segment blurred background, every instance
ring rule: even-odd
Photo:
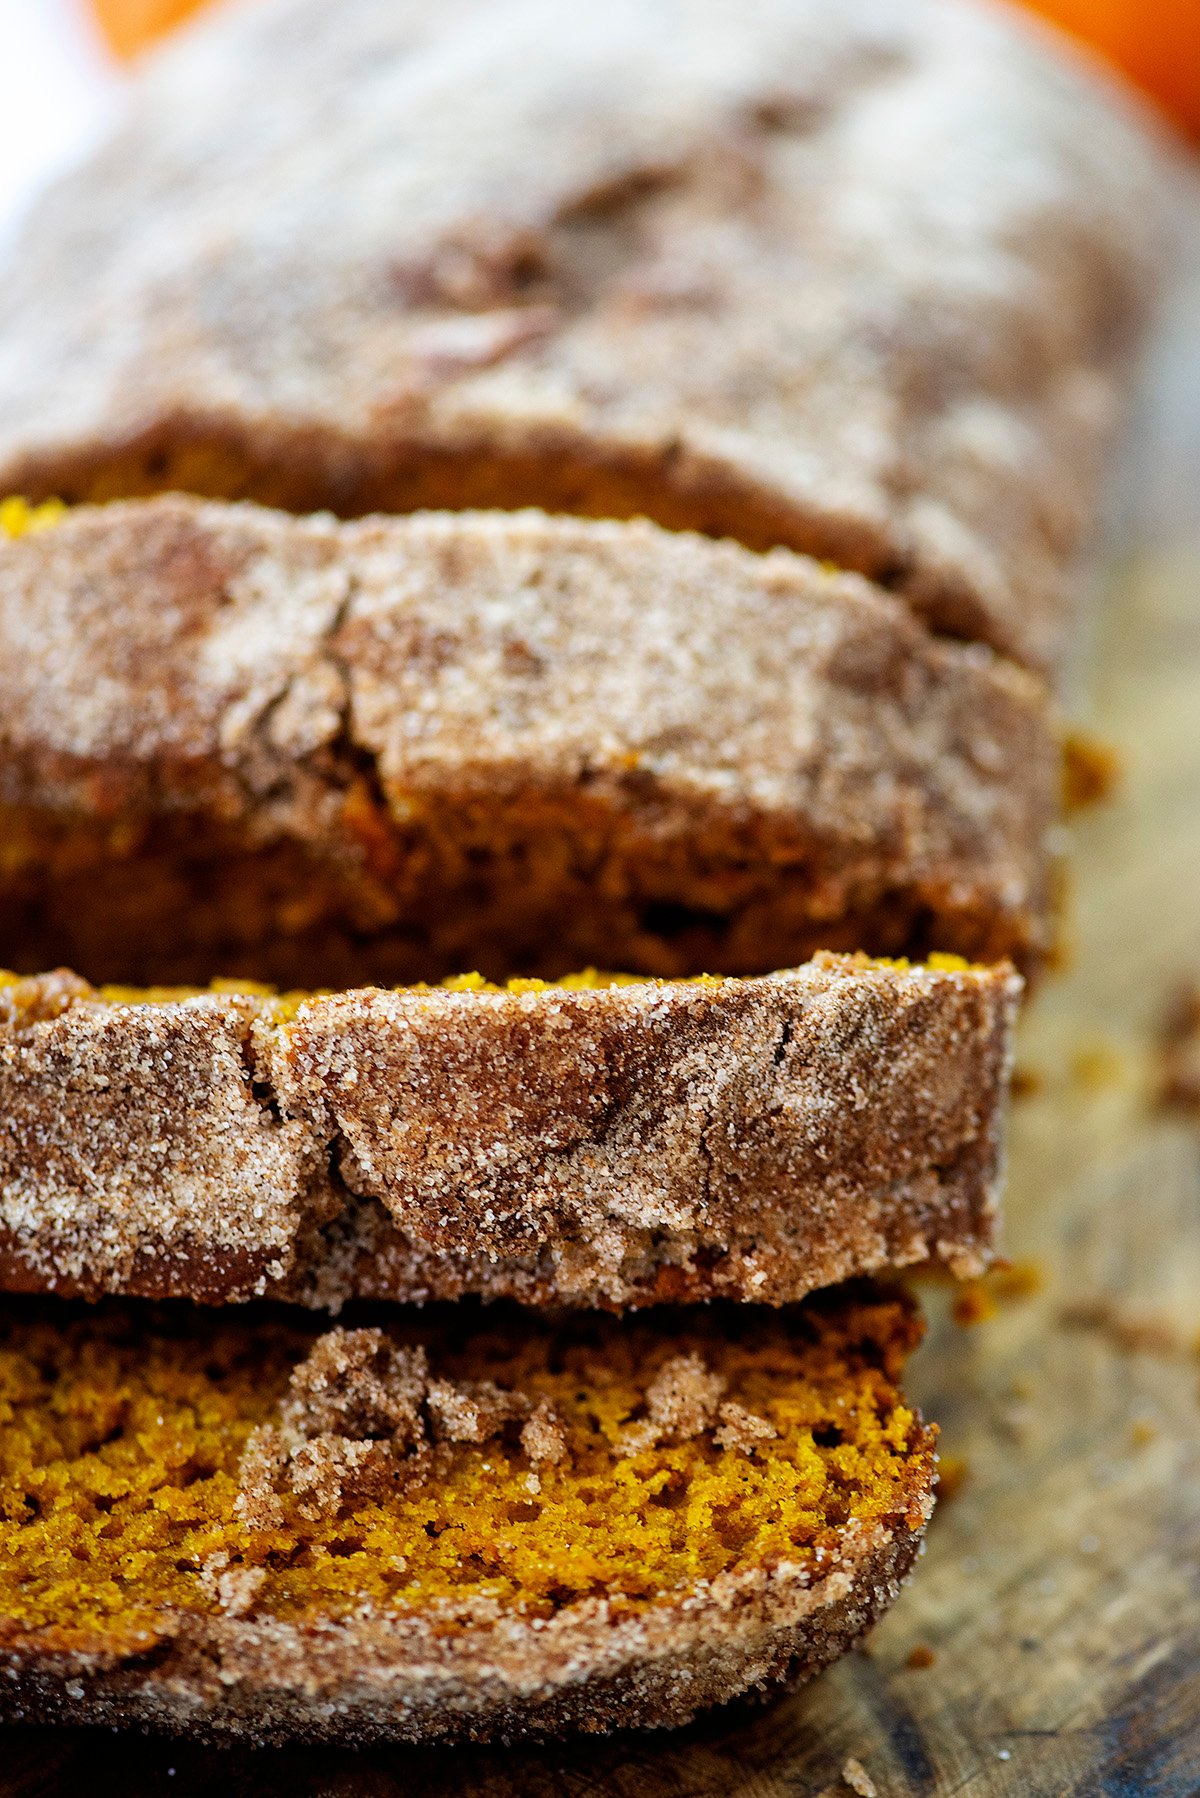
[[[114,108],[121,78],[118,65],[86,0],[0,0],[0,156],[0,252],[4,248],[34,193],[47,179],[83,154],[102,131]]]
[[[0,0],[0,225],[0,251],[40,185],[87,150],[110,117],[128,68],[148,46],[213,0]],[[1200,141],[1200,0],[1029,0],[1032,9],[1055,21],[1122,70]]]

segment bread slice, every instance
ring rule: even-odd
[[[416,1326],[393,1309],[385,1326],[320,1331],[265,1316],[72,1307],[7,1300],[0,1309],[0,1400],[10,1421],[0,1439],[0,1719],[129,1725],[250,1743],[528,1737],[687,1722],[702,1706],[804,1679],[844,1650],[892,1600],[916,1553],[932,1503],[935,1440],[898,1389],[904,1354],[920,1332],[903,1301],[858,1293],[775,1314],[748,1307],[542,1325],[514,1315],[482,1324],[459,1307]]]
[[[366,990],[286,1000],[231,989],[192,995],[99,993],[71,975],[0,979],[0,1284],[14,1290],[231,1300],[267,1292],[333,1308],[354,1297],[424,1300],[476,1293],[540,1303],[617,1306],[723,1295],[778,1304],[852,1275],[930,1260],[978,1273],[993,1244],[1003,1115],[1018,979],[1006,970],[892,966],[827,955],[796,971],[753,980],[515,985],[517,990]]]
[[[587,964],[662,975],[769,972],[827,948],[920,956],[933,949],[1036,966],[1050,943],[1050,844],[1060,788],[1058,735],[1037,683],[984,648],[934,640],[901,604],[862,582],[781,551],[767,557],[652,526],[500,514],[434,515],[346,524],[167,497],[72,512],[50,527],[0,543],[0,955],[24,973],[64,963],[105,982],[200,984],[225,973],[298,988],[439,980],[465,969],[554,978]]]
[[[172,488],[343,512],[526,505],[659,522],[809,551],[886,581],[941,631],[989,642],[1029,666],[1053,669],[1064,647],[1071,571],[1096,500],[1097,472],[1155,277],[1160,175],[1131,103],[1003,9],[945,0],[615,0],[587,9],[547,0],[467,0],[437,8],[388,0],[272,0],[222,11],[153,68],[117,138],[42,205],[0,294],[0,491],[96,499]]]

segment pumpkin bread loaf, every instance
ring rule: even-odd
[[[844,1651],[897,1595],[932,1509],[934,1438],[898,1385],[919,1328],[912,1304],[860,1277],[929,1261],[973,1274],[992,1252],[1014,1007],[1051,950],[1061,742],[1052,698],[1069,636],[1070,591],[1158,264],[1157,160],[1139,117],[1013,18],[968,0],[619,0],[584,10],[545,0],[264,0],[205,19],[139,81],[130,121],[39,209],[0,291],[0,490],[72,506],[0,503],[0,964],[0,1212],[0,1720],[130,1725],[246,1743],[483,1740],[688,1722],[702,1706],[800,1681]]]

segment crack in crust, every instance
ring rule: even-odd
[[[98,980],[205,984],[215,968],[305,989],[438,979],[462,969],[554,976],[589,963],[655,974],[768,972],[826,947],[917,956],[936,949],[1036,967],[1050,944],[1050,841],[1058,810],[1059,756],[1054,722],[1038,684],[985,650],[937,641],[885,594],[783,552],[765,557],[644,525],[463,514],[345,525],[170,498],[78,511],[0,549],[0,819],[6,844],[0,894],[5,958],[22,971],[71,964]]]
[[[960,1272],[977,1272],[992,1246],[1000,1169],[1002,1116],[1019,979],[1005,970],[908,968],[828,955],[801,969],[756,980],[629,984],[522,991],[365,990],[299,1000],[232,992],[121,1003],[64,974],[0,984],[0,1282],[14,1290],[189,1296],[211,1302],[269,1292],[332,1308],[353,1297],[404,1299],[508,1294],[532,1302],[614,1306],[723,1294],[778,1304],[857,1273],[936,1258]]]

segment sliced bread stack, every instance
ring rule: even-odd
[[[146,75],[124,131],[46,203],[0,293],[0,490],[27,496],[0,509],[0,948],[0,1418],[0,1714],[273,1741],[513,1737],[687,1721],[702,1705],[805,1678],[854,1641],[896,1594],[932,1509],[935,1439],[898,1386],[919,1322],[889,1275],[925,1263],[977,1274],[993,1252],[1014,1007],[1052,950],[1060,746],[1053,694],[1068,635],[1068,594],[1156,262],[1153,158],[1139,120],[1014,22],[961,0],[549,4],[259,0],[202,23]]]

